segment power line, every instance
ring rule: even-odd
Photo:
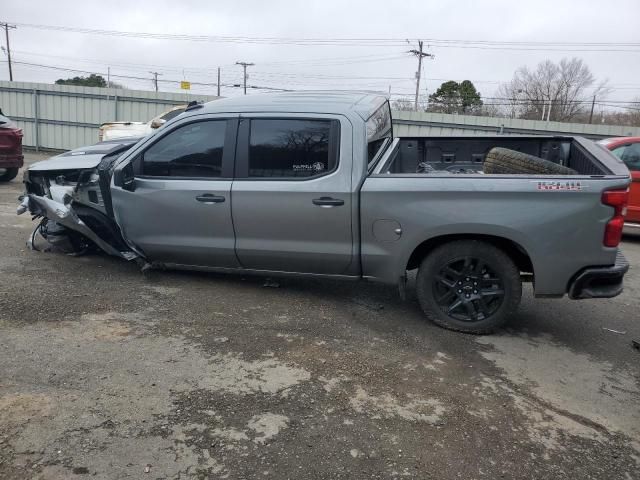
[[[97,35],[151,39],[185,41],[252,44],[305,45],[337,46],[399,46],[404,44],[406,40],[399,38],[346,38],[277,37],[223,36],[178,34],[124,31],[77,27],[22,23],[14,24],[26,28]],[[640,42],[575,42],[503,41],[481,40],[443,39],[429,38],[425,41],[430,45],[448,48],[470,48],[489,49],[561,51],[622,51],[637,52]]]
[[[178,73],[183,71],[196,72],[214,72],[217,67],[201,67],[187,66],[179,68],[172,65],[146,64],[124,62],[120,60],[100,60],[65,56],[46,53],[33,52],[18,50],[13,51],[24,55],[51,58],[56,58],[72,60],[76,62],[102,65],[121,66],[136,70],[146,71],[150,68],[166,71],[170,71]],[[322,67],[332,65],[350,65],[356,63],[381,62],[406,58],[406,56],[397,54],[392,56],[368,55],[310,59],[281,61],[277,62],[261,62],[261,65],[274,66]],[[220,67],[232,66],[235,64],[227,64]]]
[[[121,66],[123,70],[146,71],[151,68],[166,72],[180,73],[184,71],[191,73],[217,73],[217,67],[178,67],[167,65],[131,63],[119,61],[89,59],[83,58],[41,53],[13,49],[11,53],[18,53],[22,55],[41,57],[67,59],[75,63],[90,64],[105,66]],[[390,80],[401,81],[412,81],[411,77],[385,76],[375,76],[329,75],[317,73],[293,72],[277,72],[266,70],[252,72],[253,78],[271,80],[275,77],[283,77],[315,80],[365,80],[378,81],[386,83]],[[621,83],[606,85],[609,90],[636,90],[640,88],[640,83]],[[506,82],[502,80],[473,79],[473,84],[499,84]],[[430,81],[441,81],[456,80],[456,78],[441,78],[425,77],[424,79]],[[338,57],[339,60],[362,59],[367,59],[368,55],[361,57]],[[261,62],[261,65],[273,65],[273,63],[268,63]],[[322,83],[330,87],[332,83]],[[299,62],[293,59],[292,63]],[[337,60],[333,58],[324,60]],[[288,84],[292,81],[287,79]],[[594,89],[599,87],[588,87]],[[312,82],[318,85],[319,82]],[[288,62],[279,62],[285,64]]]
[[[482,96],[484,106],[506,106],[519,105],[523,106],[530,105],[536,102],[525,99],[517,99],[502,97]],[[85,74],[94,74],[105,75],[104,72],[71,68],[35,63],[19,61],[14,60],[12,64],[51,70]],[[640,107],[640,101],[632,100],[608,100],[595,103],[599,105],[620,108],[632,108],[632,106],[636,106]],[[111,73],[110,77],[128,80],[134,80],[148,82],[150,78],[142,76],[127,75]],[[247,85],[247,89],[262,90],[291,91],[296,89],[285,88],[265,85],[260,86],[256,85]],[[560,101],[552,101],[552,104],[557,106],[574,104],[589,104],[593,101],[587,98],[586,100]],[[400,98],[414,95],[415,92],[405,91],[396,91],[389,96]],[[212,87],[216,87],[218,83],[202,82],[191,82],[193,86]],[[181,80],[163,79],[158,78],[158,83],[171,84],[179,84]],[[226,83],[221,85],[225,87],[236,88],[243,88],[242,83]],[[376,90],[367,90],[373,93],[388,95],[381,89]],[[364,91],[361,87],[357,91]],[[287,83],[291,83],[288,79]]]

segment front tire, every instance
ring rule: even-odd
[[[511,259],[501,250],[486,242],[473,240],[462,240],[448,243],[438,247],[426,256],[422,262],[417,276],[416,287],[417,298],[426,316],[439,326],[449,329],[469,333],[480,334],[489,333],[505,324],[517,309],[521,299],[522,285],[519,270]]]

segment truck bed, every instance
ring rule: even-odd
[[[389,156],[379,171],[391,174],[408,174],[419,173],[427,165],[437,172],[460,174],[471,174],[482,173],[485,156],[493,147],[500,147],[525,153],[573,169],[580,175],[604,175],[613,173],[602,157],[609,157],[600,146],[588,140],[575,137],[541,137],[496,136],[492,137],[406,137],[400,138],[394,154]]]
[[[365,277],[392,279],[402,277],[405,268],[418,268],[412,261],[414,247],[427,238],[431,247],[442,237],[484,236],[507,240],[505,247],[529,259],[535,270],[535,294],[542,296],[560,296],[566,293],[571,278],[586,265],[615,265],[617,249],[604,247],[602,241],[605,227],[614,209],[601,203],[603,190],[627,187],[630,175],[622,162],[601,147],[586,139],[567,137],[445,137],[439,138],[397,138],[364,182],[360,197],[363,265]],[[482,167],[486,153],[495,146],[517,150],[572,168],[579,173],[570,176],[546,175],[507,175],[483,174]],[[420,162],[426,162],[435,169],[429,173],[417,173]],[[523,261],[522,271],[534,270]]]

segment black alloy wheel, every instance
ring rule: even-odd
[[[444,313],[453,318],[461,321],[470,322],[480,321],[488,318],[498,310],[502,304],[505,293],[501,278],[482,259],[468,256],[447,262],[433,278],[432,286],[434,297],[438,306]]]
[[[522,287],[520,272],[511,258],[502,250],[487,242],[479,240],[457,240],[439,246],[426,255],[420,266],[416,281],[416,293],[420,304],[427,317],[440,326],[450,329],[475,334],[490,333],[504,324],[516,311],[521,299]]]

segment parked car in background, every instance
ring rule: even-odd
[[[640,137],[617,137],[603,140],[598,142],[607,148],[625,163],[630,172],[632,181],[630,188],[627,211],[625,218],[625,225],[627,226],[640,228]]]
[[[23,166],[23,159],[22,144],[23,132],[16,124],[3,114],[0,109],[0,182],[5,182],[10,181],[16,177],[20,168]]]
[[[537,297],[608,298],[620,294],[628,263],[619,251],[630,171],[607,150],[581,137],[518,136],[394,138],[390,106],[385,98],[369,94],[304,92],[245,96],[192,105],[158,132],[137,142],[123,140],[78,149],[30,166],[24,177],[26,192],[17,211],[40,219],[36,230],[49,242],[77,253],[95,246],[114,256],[139,262],[143,269],[155,267],[266,274],[284,274],[372,280],[394,285],[404,294],[409,270],[417,270],[416,297],[428,317],[442,327],[482,334],[501,326],[515,311],[521,299],[522,281],[531,281]]]
[[[159,128],[168,121],[176,117],[185,111],[188,105],[179,105],[159,115],[148,122],[141,122],[123,121],[103,123],[99,128],[98,141],[104,141],[113,140],[121,138],[136,137],[142,137],[147,135],[155,129]]]

